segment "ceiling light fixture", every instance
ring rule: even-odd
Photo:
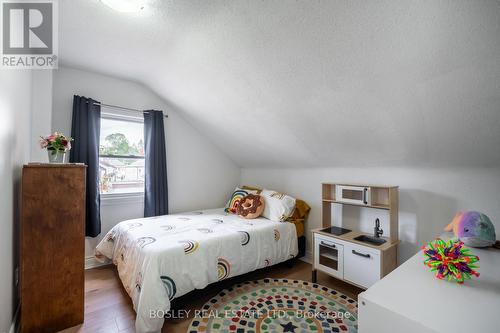
[[[126,13],[138,12],[144,9],[145,5],[145,0],[100,0],[102,3],[115,10],[121,12],[128,12]]]

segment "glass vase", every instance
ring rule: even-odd
[[[62,151],[48,150],[48,157],[49,163],[63,163],[65,162],[65,158],[66,152]]]

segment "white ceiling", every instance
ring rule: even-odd
[[[427,0],[423,1],[230,0],[222,1],[150,0],[145,11],[138,14],[126,14],[113,11],[96,0],[62,0],[60,4],[60,58],[63,64],[91,70],[142,82],[164,98],[240,166],[258,167],[341,166],[500,166],[500,2],[494,1]]]

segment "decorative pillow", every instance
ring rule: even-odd
[[[262,216],[270,220],[283,222],[287,220],[293,213],[295,209],[296,203],[296,199],[288,195],[275,191],[271,190],[263,189],[260,195],[264,198],[265,202],[265,207]]]
[[[248,219],[254,219],[260,216],[263,211],[265,206],[265,202],[263,198],[259,195],[253,194],[249,194],[243,198],[242,198],[237,208],[237,213],[240,217]]]
[[[248,195],[249,194],[257,194],[257,191],[253,190],[245,190],[238,187],[236,187],[229,200],[224,210],[227,213],[231,213],[236,214],[237,212],[237,208],[242,198]]]

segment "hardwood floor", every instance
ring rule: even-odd
[[[131,301],[123,287],[114,266],[106,266],[85,271],[85,321],[83,325],[61,331],[65,333],[85,332],[100,333],[131,333],[135,332],[134,326],[135,316]],[[191,314],[198,309],[221,290],[239,282],[265,278],[284,278],[311,281],[311,265],[298,259],[291,268],[285,264],[281,264],[233,278],[211,285],[204,289],[194,291],[173,301],[171,306],[175,310],[191,310]],[[318,272],[318,283],[339,291],[355,299],[362,290],[324,274]],[[162,332],[175,333],[185,333],[192,319],[192,315],[185,318],[169,319],[165,321]]]

